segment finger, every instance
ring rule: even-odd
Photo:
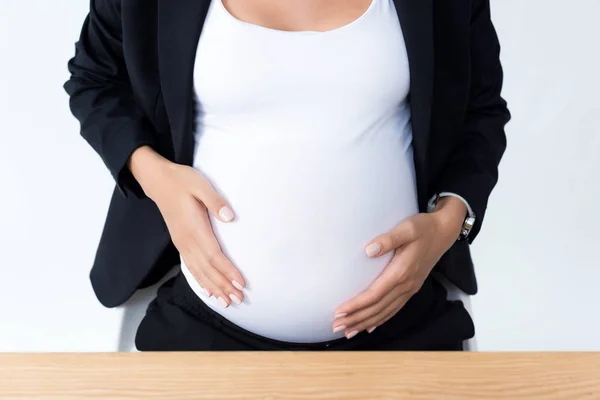
[[[223,307],[227,308],[232,302],[239,305],[243,302],[244,296],[242,290],[245,284],[245,282],[238,270],[234,267],[223,253],[211,227],[206,214],[202,219],[200,226],[194,239],[199,250],[203,261],[203,272],[210,281],[215,285],[214,290],[214,295]]]
[[[182,256],[184,258],[184,262],[190,272],[204,293],[209,297],[213,296],[215,286],[202,271],[201,269],[197,267],[197,264],[191,261],[187,261],[188,257],[187,258]]]
[[[197,261],[192,261],[190,265],[186,264],[194,277],[209,296],[214,296],[223,307],[226,308],[230,306],[232,302],[240,304],[241,300],[235,291],[235,289],[229,290],[222,274],[209,264],[198,249],[194,249],[188,253],[192,254],[192,259]],[[229,293],[233,290],[233,294]]]
[[[232,302],[238,305],[242,303],[244,299],[243,292],[234,287],[229,280],[225,278],[225,276],[206,260],[206,265],[204,269],[205,274],[216,286],[219,293],[223,296],[226,303],[229,304]]]
[[[400,283],[397,270],[401,267],[399,265],[401,260],[399,255],[395,255],[388,265],[380,275],[369,287],[369,288],[354,298],[345,303],[334,312],[336,316],[341,315],[345,316],[363,309],[370,307],[378,302],[396,286]]]
[[[344,330],[347,334],[355,330],[359,326],[367,320],[371,320],[378,315],[389,306],[389,304],[394,303],[402,290],[401,288],[397,288],[386,294],[379,302],[343,317],[336,319],[333,325],[333,332],[336,333]]]
[[[211,281],[210,277],[206,274],[204,265],[206,265],[205,261],[201,252],[196,246],[187,249],[181,253],[185,265],[192,274],[194,278],[208,297],[212,296],[216,293],[220,293],[219,289],[215,283]]]
[[[382,325],[390,319],[400,311],[404,306],[410,297],[408,296],[402,296],[394,301],[378,314],[363,322],[353,327],[348,329],[349,332],[356,331],[360,332],[366,329],[370,334],[378,327]]]
[[[391,231],[377,237],[368,243],[365,247],[365,251],[368,257],[372,258],[379,257],[393,250],[398,248],[414,239],[415,235],[414,218],[408,218],[402,222],[395,228]]]
[[[220,302],[222,306],[226,308],[233,303],[234,304],[239,305],[243,303],[244,299],[243,293],[232,286],[226,278],[216,269],[207,263],[203,269],[205,274],[213,285],[215,298]]]
[[[228,203],[214,188],[207,178],[200,174],[198,174],[198,179],[192,188],[192,193],[198,200],[202,202],[211,214],[223,222],[230,222],[236,217],[231,207]]]
[[[233,264],[223,253],[220,245],[214,233],[213,228],[209,219],[208,214],[204,213],[199,223],[198,236],[196,239],[198,246],[202,251],[206,260],[224,276],[240,295],[242,295],[241,291],[246,287],[246,282],[239,270]]]

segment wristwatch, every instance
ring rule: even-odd
[[[442,192],[435,195],[429,200],[427,207],[427,212],[433,212],[440,198],[444,197],[449,196],[455,197],[461,200],[465,205],[467,209],[467,214],[461,228],[461,231],[457,240],[462,241],[466,240],[470,233],[475,223],[476,219],[475,214],[466,200],[461,196],[457,194],[449,192]]]

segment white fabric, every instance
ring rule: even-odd
[[[245,303],[224,310],[214,298],[206,297],[182,260],[182,269],[194,291],[214,310],[241,327],[264,336],[284,341],[303,342],[327,341],[344,335],[331,333],[335,308],[367,288],[387,264],[391,255],[369,260],[363,247],[371,239],[390,230],[404,219],[418,212],[411,141],[410,111],[406,99],[410,85],[408,63],[401,29],[392,0],[374,0],[366,12],[351,24],[326,32],[288,32],[261,27],[237,20],[216,0],[211,3],[198,47],[194,79],[201,107],[198,120],[194,166],[206,175],[231,204],[237,217],[234,222],[226,224],[213,219],[213,228],[223,250],[244,275],[248,283]]]

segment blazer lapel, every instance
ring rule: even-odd
[[[433,29],[433,0],[395,0],[395,5],[402,28],[408,55],[411,79],[410,90],[411,115],[413,132],[413,144],[420,206],[424,208],[427,201],[427,175],[426,170],[427,152],[430,134],[433,93],[434,64]]]
[[[194,105],[193,69],[199,37],[206,17],[210,0],[159,0],[158,17],[158,51],[160,80],[164,103],[171,129],[176,161],[190,165],[193,157],[193,127]]]

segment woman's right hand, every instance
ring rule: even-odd
[[[162,157],[149,147],[145,146],[135,150],[130,159],[130,170],[148,197],[156,203],[165,221],[173,242],[193,276],[209,296],[215,296],[223,307],[228,307],[231,303],[242,304],[245,281],[240,272],[223,253],[213,231],[208,212],[221,221],[230,223],[234,218],[234,213],[225,200],[218,194],[205,176],[191,167],[174,163]]]

